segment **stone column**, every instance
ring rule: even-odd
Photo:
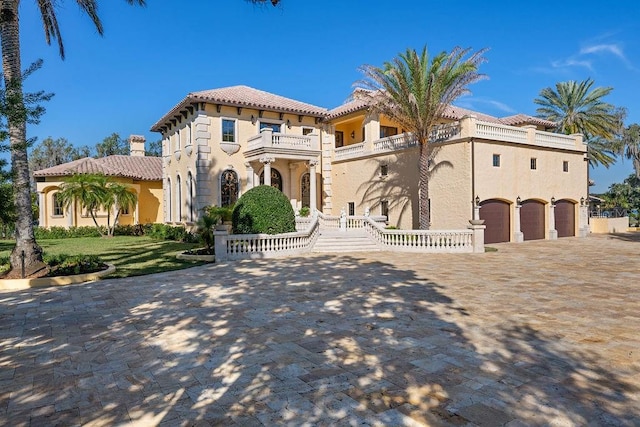
[[[45,222],[46,218],[45,194],[42,192],[38,192],[38,196],[39,216],[39,226],[41,227],[45,227],[47,226]]]
[[[260,157],[260,162],[264,164],[264,185],[271,186],[271,163],[274,162],[274,159],[270,157],[262,157],[261,159]]]
[[[73,226],[73,213],[75,209],[75,203],[73,202],[67,207],[66,211],[67,219],[67,227],[69,228]]]
[[[473,253],[485,253],[484,242],[484,237],[486,226],[479,223],[481,222],[483,223],[485,221],[477,220],[472,220],[467,227],[473,231]]]
[[[254,172],[253,168],[249,162],[246,162],[245,164],[247,176],[247,186],[246,190],[248,190],[254,187]]]
[[[590,231],[588,222],[589,208],[588,203],[584,203],[586,204],[579,206],[579,237],[587,237]]]
[[[516,204],[515,208],[514,223],[514,241],[519,243],[524,241],[524,237],[522,231],[521,233],[520,216],[520,211],[521,205],[517,203]]]
[[[228,235],[229,235],[228,231],[214,231],[214,248],[215,252],[216,262],[223,261],[228,261],[227,250],[227,245]]]
[[[555,202],[552,201],[552,202],[549,207],[549,240],[555,240],[559,237],[557,231],[555,227]]]
[[[317,194],[316,171],[316,166],[320,163],[316,160],[314,160],[309,162],[310,184],[310,210],[313,214],[317,208]]]

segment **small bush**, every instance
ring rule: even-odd
[[[9,256],[3,256],[1,257],[0,258],[0,275],[1,275],[10,270],[10,260]]]
[[[96,227],[90,226],[73,227],[67,228],[57,226],[53,226],[48,228],[38,227],[33,228],[36,239],[62,239],[67,238],[90,237],[101,237],[100,231]]]
[[[44,261],[51,269],[48,275],[48,277],[80,274],[100,271],[106,268],[106,264],[96,255],[73,255],[59,254],[57,255],[46,255],[43,257]]]
[[[299,214],[302,217],[307,217],[309,216],[311,212],[310,213],[310,208],[305,206],[300,209]]]
[[[234,234],[255,234],[259,233],[276,234],[291,232],[295,232],[295,214],[288,198],[279,190],[270,186],[261,185],[253,188],[243,194],[237,202],[232,215],[233,227]]]
[[[197,237],[187,231],[184,226],[173,226],[166,224],[152,224],[147,234],[150,237],[157,240],[168,240],[189,243],[194,243],[198,241]]]

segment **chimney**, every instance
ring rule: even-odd
[[[145,156],[145,137],[141,135],[130,135],[129,139],[128,139],[130,147],[130,156]]]

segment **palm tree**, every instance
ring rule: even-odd
[[[627,158],[632,160],[636,176],[636,177],[640,178],[640,125],[635,123],[624,129],[621,139],[618,146],[618,153],[623,154]]]
[[[38,272],[46,273],[42,259],[42,248],[36,243],[31,215],[31,200],[26,135],[26,117],[21,68],[19,25],[19,12],[20,0],[1,0],[0,5],[0,45],[2,52],[2,67],[7,99],[11,100],[12,109],[18,112],[7,117],[10,146],[14,198],[18,218],[16,222],[16,244],[10,257],[12,269],[6,277],[18,277],[22,257],[24,257],[25,271],[27,275],[38,275]],[[52,39],[57,41],[60,57],[65,58],[64,45],[57,17],[58,7],[64,2],[59,0],[37,0],[42,20],[46,43],[51,44]],[[98,12],[98,0],[76,0],[79,7],[92,21],[98,33],[102,36],[104,31]],[[124,0],[131,5],[145,5],[145,0]],[[268,0],[246,0],[257,5],[264,3]],[[274,7],[281,0],[269,0]]]
[[[366,65],[360,68],[365,78],[356,84],[354,97],[365,101],[372,111],[383,115],[397,122],[415,138],[419,144],[419,229],[428,229],[430,225],[429,192],[429,178],[435,167],[433,162],[438,146],[430,140],[431,134],[447,107],[460,96],[469,92],[468,86],[485,77],[477,72],[480,64],[485,61],[484,55],[486,48],[474,53],[468,49],[454,48],[450,53],[442,52],[430,59],[425,45],[420,54],[413,49],[409,49],[381,67]]]
[[[57,196],[62,204],[67,209],[73,206],[74,202],[79,204],[82,209],[88,212],[98,230],[101,230],[96,217],[96,212],[102,207],[107,196],[106,192],[107,180],[103,175],[91,174],[76,174],[66,179],[61,186]]]
[[[538,116],[556,123],[556,133],[573,134],[579,133],[583,135],[588,146],[589,163],[592,167],[600,164],[608,167],[615,162],[615,149],[612,144],[613,139],[619,134],[622,126],[620,111],[602,99],[614,89],[610,87],[600,87],[592,88],[595,82],[589,78],[581,82],[571,81],[557,83],[555,90],[550,87],[543,89],[534,103],[540,106],[537,110]]]
[[[107,181],[103,191],[104,197],[102,203],[102,207],[104,207],[107,212],[107,233],[109,237],[113,237],[119,219],[122,212],[130,210],[134,208],[137,202],[137,194],[129,187],[120,183]],[[111,212],[115,209],[113,223],[110,222],[111,216]]]

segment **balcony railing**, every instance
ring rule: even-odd
[[[319,137],[315,134],[311,134],[307,136],[296,135],[292,135],[274,132],[269,127],[261,130],[260,134],[248,138],[248,150],[252,150],[264,148],[275,148],[301,150],[319,150]]]
[[[510,143],[531,145],[543,147],[582,151],[587,151],[579,136],[558,134],[536,130],[534,126],[518,127],[489,122],[479,121],[474,117],[466,117],[458,122],[437,126],[432,132],[429,139],[430,143],[441,143],[464,138],[476,138]],[[357,158],[376,155],[408,149],[419,145],[411,133],[403,133],[403,134],[382,138],[371,142],[367,141],[342,147],[336,148],[334,152],[334,161],[342,161]]]

